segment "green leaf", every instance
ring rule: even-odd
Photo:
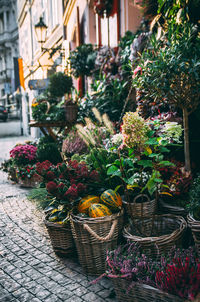
[[[168,161],[161,161],[159,164],[159,166],[163,167],[168,166],[174,167],[176,166],[172,163]]]
[[[139,162],[138,160],[138,165],[140,165],[144,167],[144,168],[149,167],[153,167],[152,161],[150,160],[140,160]]]

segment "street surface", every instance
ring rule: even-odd
[[[0,120],[0,139],[1,137],[12,136],[19,136],[21,134],[20,125],[20,121],[18,120],[9,120],[9,118],[7,122],[2,122],[4,121]]]
[[[58,258],[53,252],[48,235],[43,223],[43,216],[41,212],[37,210],[35,204],[27,200],[26,196],[29,190],[20,188],[19,186],[8,181],[6,173],[0,171],[0,302],[60,302],[64,301],[69,302],[90,302],[94,301],[99,302],[116,302],[116,298],[109,298],[112,291],[112,287],[109,280],[104,278],[98,284],[92,285],[89,282],[95,278],[86,276],[75,258]],[[23,137],[14,137],[12,138],[0,138],[0,162],[9,157],[9,152],[16,142],[23,142],[29,138]]]

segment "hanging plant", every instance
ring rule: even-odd
[[[94,0],[94,12],[100,16],[100,17],[104,17],[104,15],[105,13],[107,18],[113,14],[114,14],[113,9],[113,5],[115,1],[113,0]]]

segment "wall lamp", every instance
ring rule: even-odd
[[[48,27],[47,26],[44,22],[43,17],[40,17],[39,22],[34,26],[35,28],[35,30],[37,42],[41,44],[41,51],[45,51],[49,52],[50,56],[50,59],[57,51],[61,50],[61,46],[55,47],[57,48],[53,48],[47,49],[49,48],[44,48],[43,45],[44,44],[46,40],[47,30]]]

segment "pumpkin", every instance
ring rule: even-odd
[[[100,201],[100,200],[98,196],[90,195],[87,196],[81,199],[78,205],[78,209],[79,213],[87,213],[89,208],[92,205],[90,204],[97,203]]]
[[[110,209],[106,206],[102,204],[98,203],[99,204],[93,203],[95,204],[92,204],[89,208],[88,212],[90,217],[94,218],[98,217],[102,217],[112,215],[112,213]]]
[[[112,210],[116,210],[122,207],[122,199],[120,195],[116,192],[111,189],[108,189],[101,194],[100,198],[100,202],[108,207]]]

